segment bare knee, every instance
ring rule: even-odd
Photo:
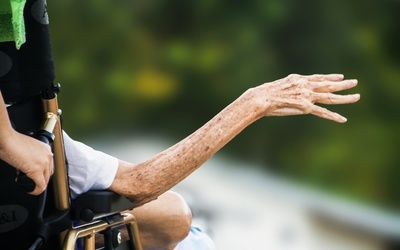
[[[132,211],[138,222],[141,237],[144,248],[151,247],[163,247],[159,249],[171,249],[175,246],[187,236],[190,230],[192,218],[192,215],[189,207],[181,195],[177,194],[176,192],[168,191],[155,200],[133,210]]]

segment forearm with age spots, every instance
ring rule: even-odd
[[[189,136],[173,146],[142,163],[135,165],[121,161],[116,177],[110,189],[128,197],[138,205],[140,205],[155,199],[160,195],[181,181],[198,168],[246,127],[257,119],[261,117],[253,102],[253,91],[249,90],[214,117],[199,129]]]
[[[357,80],[343,80],[343,75],[338,74],[305,76],[293,74],[285,78],[258,86],[247,91],[198,130],[180,142],[161,153],[142,163],[134,166],[128,163],[122,162],[113,183],[110,188],[118,193],[128,196],[139,205],[154,199],[178,183],[193,172],[251,123],[264,116],[282,116],[289,115],[310,114],[341,123],[346,122],[346,118],[325,108],[315,105],[315,103],[330,104],[347,104],[356,102],[361,97],[357,94],[347,95],[332,94],[335,92],[350,89],[357,85]]]

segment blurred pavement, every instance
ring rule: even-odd
[[[357,232],[345,230],[341,228],[331,228],[331,223],[317,221],[310,212],[310,204],[314,202],[313,208],[323,207],[322,211],[331,210],[335,213],[341,209],[338,205],[323,201],[324,197],[321,197],[283,180],[279,180],[245,163],[226,158],[221,154],[217,154],[194,173],[173,189],[182,194],[192,208],[194,217],[193,224],[200,226],[213,238],[219,250],[262,250],[266,249],[283,250],[364,250],[384,249],[381,237],[370,237],[376,234],[366,236]],[[123,139],[105,138],[101,141],[94,141],[88,144],[127,161],[138,163],[160,152],[173,144],[154,136],[140,136],[138,137],[127,137]],[[345,215],[349,209],[344,208]],[[369,212],[365,217],[371,217]]]

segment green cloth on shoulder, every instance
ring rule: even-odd
[[[27,0],[0,0],[0,42],[14,41],[18,50],[26,40],[25,35],[25,29],[23,13],[24,7]]]

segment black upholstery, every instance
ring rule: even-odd
[[[32,244],[36,237],[34,232],[38,232],[42,219],[43,214],[45,209],[44,204],[44,200],[46,197],[46,192],[39,196],[28,195],[21,187],[17,185],[15,181],[17,174],[15,169],[4,162],[0,160],[0,240],[2,249],[27,249]],[[43,121],[42,117],[41,102],[39,97],[34,97],[25,102],[14,105],[8,108],[10,119],[14,127],[17,131],[28,135],[33,134],[40,129]]]
[[[49,185],[47,189],[42,195],[36,196],[30,195],[19,185],[15,181],[17,173],[15,168],[0,160],[0,249],[24,250],[34,245],[38,245],[33,249],[48,249],[55,250],[60,249],[61,243],[58,236],[59,233],[71,227],[73,220],[78,219],[88,221],[109,215],[118,215],[116,211],[132,208],[131,202],[109,191],[93,191],[78,197],[76,201],[72,203],[71,210],[58,211],[54,205],[57,194],[53,193],[53,185]],[[7,108],[11,122],[15,130],[29,136],[34,136],[40,131],[44,118],[44,114],[40,94],[45,96],[47,89],[53,94],[53,84],[55,77],[55,71],[50,40],[46,1],[42,0],[27,0],[24,11],[26,34],[26,42],[18,51],[13,42],[0,43],[0,57],[4,57],[2,62],[7,70],[0,75],[0,90],[6,103],[15,103],[11,107]],[[47,239],[42,244],[40,239]],[[55,114],[57,110],[50,111]]]
[[[105,190],[93,190],[85,193],[77,197],[77,199],[72,203],[71,210],[71,216],[73,220],[82,220],[86,222],[90,222],[94,219],[98,219],[105,216],[125,210],[134,208],[133,207],[132,203],[125,198],[111,191]]]

